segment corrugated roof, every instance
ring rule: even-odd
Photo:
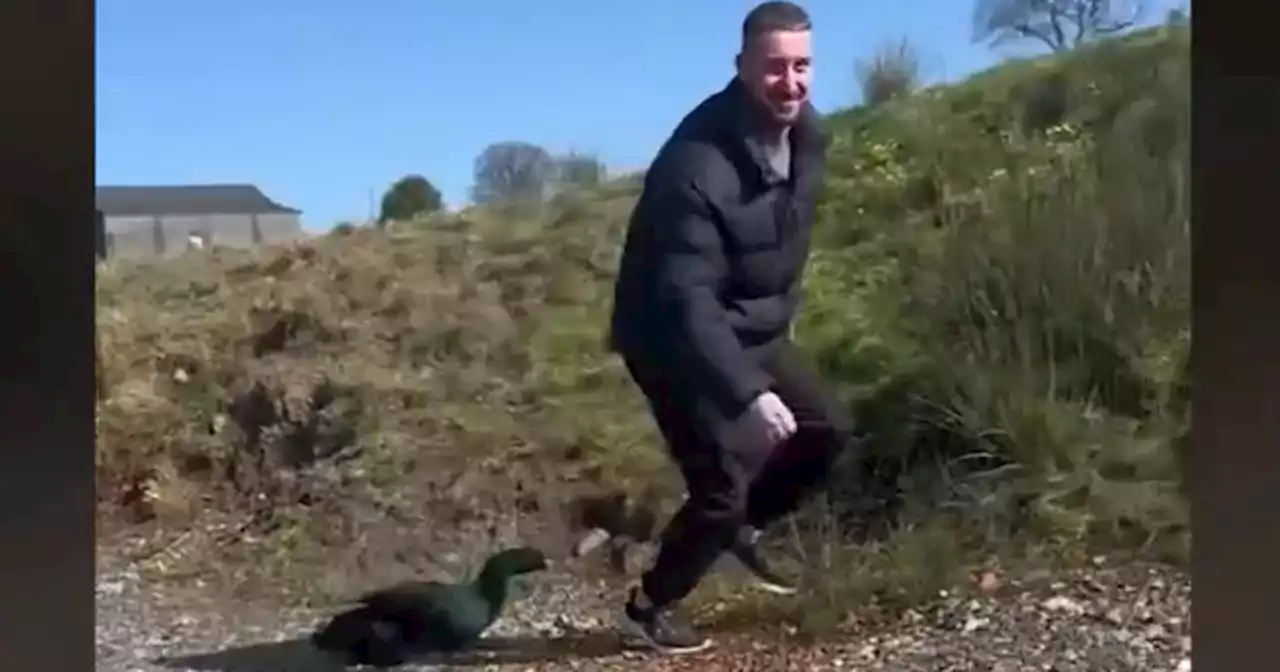
[[[280,213],[301,214],[298,210],[280,204],[267,197],[256,186],[227,184],[223,185],[150,186],[98,186],[95,191],[96,208],[108,216],[189,215],[216,214],[263,214]]]

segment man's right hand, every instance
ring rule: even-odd
[[[795,434],[797,427],[795,419],[791,411],[775,393],[766,391],[755,398],[745,411],[734,423],[731,433],[731,439],[735,445],[750,450],[770,450]]]

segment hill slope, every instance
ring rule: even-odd
[[[1177,449],[1185,437],[1189,301],[1189,47],[1185,32],[1156,28],[1062,57],[1015,63],[878,108],[831,114],[832,153],[798,338],[817,358],[874,437],[868,456],[842,464],[836,503],[947,531],[936,539],[991,542],[1032,529],[1040,539],[1174,539],[1185,548],[1186,508]],[[679,491],[637,393],[602,346],[612,273],[637,183],[626,179],[593,191],[563,194],[539,208],[470,211],[371,230],[343,230],[296,246],[253,253],[216,250],[161,264],[102,267],[98,283],[99,386],[97,462],[102,505],[114,520],[157,520],[167,529],[206,530],[210,542],[193,551],[197,568],[252,547],[253,570],[321,563],[331,567],[338,548],[360,567],[520,515],[555,530],[559,505],[579,491],[642,487],[656,473],[668,496]]]

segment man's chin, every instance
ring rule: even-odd
[[[782,124],[789,125],[794,123],[799,119],[801,110],[800,104],[793,107],[791,106],[780,108],[774,107],[772,111],[775,122]]]

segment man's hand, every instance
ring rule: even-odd
[[[758,396],[735,422],[730,435],[734,445],[751,450],[770,450],[795,434],[797,427],[793,413],[774,392],[764,392]]]

